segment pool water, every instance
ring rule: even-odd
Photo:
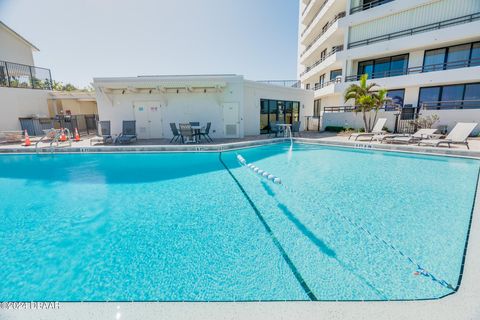
[[[139,154],[0,155],[0,279],[0,301],[234,301],[319,300],[394,300],[439,298],[453,291],[426,277],[413,275],[417,268],[405,256],[410,257],[438,278],[457,286],[461,269],[479,170],[479,162],[474,160],[296,144],[290,161],[287,154],[289,145],[279,144],[222,153],[176,153]],[[283,185],[277,185],[259,177],[237,162],[237,154],[282,179]],[[382,239],[402,251],[403,256],[377,239]],[[352,224],[342,216],[368,230],[374,237]]]

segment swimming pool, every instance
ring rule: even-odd
[[[278,144],[220,153],[189,153],[30,155],[0,155],[0,264],[0,301],[252,301],[307,300],[402,300],[439,298],[454,291],[428,277],[413,275],[417,268],[408,258],[419,264],[433,275],[456,288],[459,282],[480,165],[477,160],[296,144],[291,161],[287,156],[288,145]],[[238,153],[259,167],[281,177],[283,184],[277,185],[259,177],[239,164],[236,157]]]

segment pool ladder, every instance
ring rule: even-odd
[[[61,142],[60,138],[63,132],[66,135],[67,139],[68,146],[72,146],[71,139],[71,133],[69,129],[68,128],[64,128],[62,129],[52,129],[54,133],[53,137],[47,133],[39,140],[35,143],[35,153],[38,154],[42,152],[45,148],[41,148],[38,146],[40,142],[48,138],[52,138],[52,139],[49,146],[47,150],[51,153],[55,153],[55,149],[53,145],[54,145],[55,143],[57,148]]]

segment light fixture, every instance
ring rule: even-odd
[[[125,94],[125,90],[122,90],[122,95]]]
[[[150,95],[152,93],[152,89],[150,89],[149,92]]]
[[[205,93],[207,93],[207,89],[205,87],[204,92]]]
[[[177,95],[179,93],[179,89],[177,89],[176,91]]]

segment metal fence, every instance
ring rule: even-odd
[[[350,14],[352,14],[366,10],[370,9],[377,6],[382,5],[389,2],[391,2],[394,0],[376,0],[354,7],[352,7],[350,11]]]
[[[22,88],[37,89],[52,90],[52,82],[51,73],[49,69],[27,65],[3,61],[0,61],[0,86],[7,87]]]
[[[80,133],[87,134],[93,134],[97,132],[97,126],[98,116],[93,114],[89,115],[58,116],[54,118],[19,118],[22,130],[22,131],[27,130],[28,134],[32,136],[41,136],[45,133],[42,130],[66,128],[73,134],[76,128]]]

